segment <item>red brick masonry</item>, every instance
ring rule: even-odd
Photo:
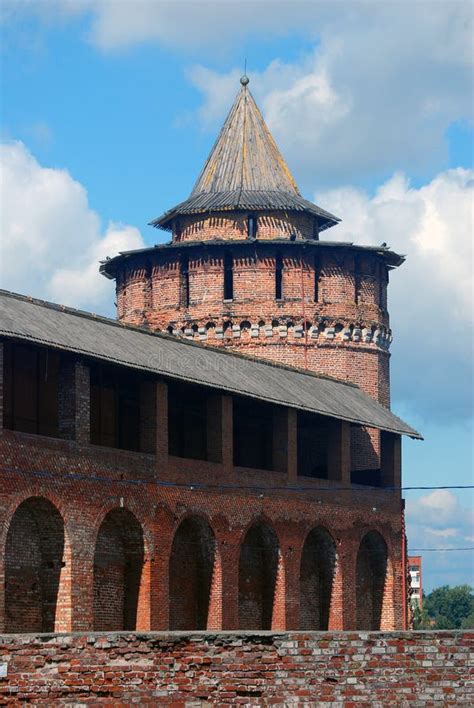
[[[175,705],[238,704],[251,706],[325,703],[334,702],[346,706],[427,706],[470,705],[474,703],[473,632],[461,631],[424,632],[345,632],[146,633],[108,633],[53,635],[0,635],[0,704],[103,704],[122,706],[137,702],[141,705]]]

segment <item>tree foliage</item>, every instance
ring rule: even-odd
[[[474,600],[473,589],[468,585],[459,585],[452,588],[446,585],[435,589],[423,598],[423,611],[417,609],[414,614],[414,629],[425,629],[429,628],[444,629],[470,628],[474,627]]]

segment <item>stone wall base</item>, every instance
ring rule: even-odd
[[[185,632],[0,635],[0,704],[80,705],[89,703],[122,706],[130,704],[192,706],[235,704],[251,706],[336,704],[340,706],[443,706],[474,705],[474,631],[430,631],[426,632]]]

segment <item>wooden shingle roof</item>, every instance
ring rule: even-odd
[[[237,210],[267,210],[304,211],[318,218],[319,229],[323,230],[337,223],[339,219],[301,196],[295,181],[272,136],[243,76],[242,86],[227,117],[216,141],[188,199],[150,223],[155,226],[170,229],[175,218],[181,214],[187,214]]]
[[[238,190],[283,192],[300,197],[296,183],[277,146],[247,85],[243,85],[239,92],[201,173],[198,178],[192,191],[190,197],[205,193],[214,193]]]

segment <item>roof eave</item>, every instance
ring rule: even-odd
[[[193,211],[180,211],[178,206],[166,212],[159,217],[147,223],[148,225],[157,228],[168,231],[173,231],[173,221],[180,216],[207,215],[233,211],[237,212],[282,211],[297,213],[306,212],[318,218],[320,232],[332,227],[340,223],[341,219],[332,215],[319,214],[308,209],[300,208],[280,208],[269,206],[260,206],[249,207],[234,205],[227,207],[222,206],[214,209],[197,209]]]
[[[283,245],[290,247],[329,248],[349,248],[357,250],[373,252],[384,259],[388,268],[392,269],[400,266],[405,262],[406,256],[395,252],[386,247],[368,246],[360,246],[352,242],[346,241],[302,240],[291,241],[284,239],[270,239],[250,241],[246,240],[234,240],[230,242],[224,239],[213,239],[213,240],[170,242],[155,245],[151,247],[121,252],[115,256],[100,263],[99,272],[107,278],[113,280],[116,276],[116,266],[128,258],[170,250],[177,250],[189,248],[201,248],[251,245],[253,248],[262,246]]]

